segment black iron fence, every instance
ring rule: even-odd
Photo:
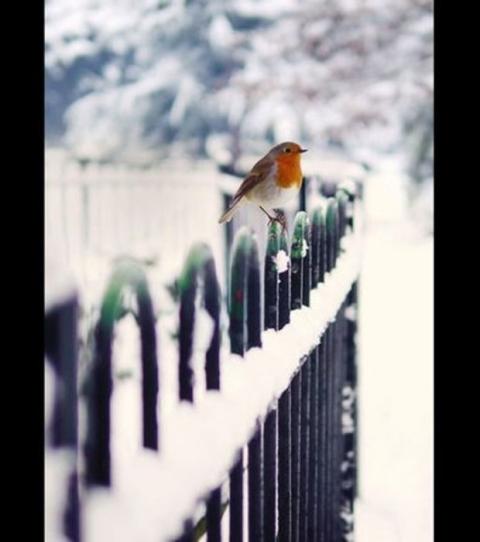
[[[357,302],[357,287],[355,279],[326,329],[318,329],[317,339],[300,361],[280,397],[272,399],[266,416],[259,413],[249,440],[238,451],[224,487],[214,487],[197,497],[206,504],[206,514],[199,523],[192,510],[191,520],[184,521],[183,533],[177,540],[198,540],[204,531],[209,542],[220,541],[226,513],[230,541],[305,541],[334,542],[351,539],[357,468],[356,430],[357,424],[356,393],[356,322],[353,315]],[[355,194],[339,188],[323,208],[317,208],[309,215],[303,210],[296,214],[291,237],[276,222],[269,227],[262,279],[260,256],[255,238],[247,228],[226,232],[231,245],[228,302],[230,351],[242,357],[253,347],[262,348],[262,330],[281,330],[290,323],[291,312],[310,305],[312,291],[336,270],[346,235],[354,231]],[[115,269],[101,304],[99,317],[95,326],[93,352],[86,389],[87,407],[85,461],[85,480],[79,479],[75,463],[72,468],[68,501],[65,506],[64,532],[70,540],[81,540],[82,488],[111,485],[110,437],[110,400],[112,392],[112,347],[114,326],[125,312],[123,289],[133,290],[136,300],[135,317],[139,327],[141,341],[143,446],[162,454],[162,428],[158,421],[162,403],[159,391],[159,364],[154,310],[145,273],[137,263],[125,261]],[[207,390],[221,390],[220,319],[222,298],[211,251],[206,244],[197,244],[192,248],[178,283],[179,304],[178,363],[179,401],[195,402],[194,374],[191,361],[198,300],[213,321],[213,330],[204,363]],[[53,366],[58,381],[50,446],[69,447],[77,453],[77,365],[76,298],[72,296],[48,311],[46,317],[46,354]],[[245,475],[248,489],[244,492]]]
[[[71,295],[61,303],[51,306],[48,311],[45,318],[44,341],[46,358],[51,365],[55,378],[55,382],[53,402],[53,411],[47,433],[48,437],[46,445],[56,450],[65,449],[72,453],[71,463],[67,479],[68,487],[66,491],[67,495],[63,517],[61,519],[62,529],[67,539],[76,542],[80,540],[79,500],[77,464],[78,430],[77,362],[77,320],[78,304],[76,295]]]

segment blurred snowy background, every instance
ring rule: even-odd
[[[169,307],[168,285],[177,274],[193,241],[204,240],[210,244],[218,263],[223,256],[223,229],[216,223],[223,205],[219,186],[234,182],[218,166],[244,170],[280,140],[297,140],[309,150],[304,159],[304,173],[323,179],[363,178],[365,183],[366,232],[365,255],[360,294],[360,498],[357,521],[358,542],[430,542],[433,538],[432,444],[433,360],[432,348],[433,182],[433,1],[423,0],[45,0],[46,279],[48,295],[54,296],[67,270],[79,289],[82,314],[81,338],[85,338],[115,258],[126,253],[142,260],[147,268],[158,308]],[[252,223],[263,219],[254,209],[242,218]],[[224,284],[224,268],[219,264],[220,280]]]
[[[47,0],[45,37],[46,89],[46,143],[65,145],[79,160],[150,164],[168,156],[208,157],[220,162],[235,162],[244,152],[262,153],[267,146],[286,139],[300,140],[320,151],[338,151],[342,156],[374,166],[378,154],[397,154],[414,183],[432,180],[432,2],[428,0],[194,0]]]

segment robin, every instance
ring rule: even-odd
[[[274,221],[279,222],[285,229],[285,218],[281,215],[271,216],[265,208],[273,209],[283,205],[297,195],[301,187],[303,178],[300,163],[300,154],[307,151],[295,142],[284,142],[274,147],[260,160],[255,164],[240,186],[235,195],[228,210],[219,218],[219,223],[229,222],[239,208],[247,202],[256,203],[269,219],[269,224]]]

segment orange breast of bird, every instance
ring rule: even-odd
[[[286,189],[295,187],[300,188],[303,178],[300,163],[300,156],[297,154],[294,155],[282,156],[276,158],[277,166],[277,184],[281,187]]]

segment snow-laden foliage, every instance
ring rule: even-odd
[[[293,138],[320,149],[331,147],[368,161],[377,152],[401,152],[409,157],[410,173],[419,180],[431,176],[432,140],[432,0],[257,0],[47,0],[46,5],[46,110],[47,136],[50,142],[65,141],[79,157],[91,160],[150,160],[173,154],[212,155],[222,161],[234,161],[243,152],[263,150],[267,144]]]

